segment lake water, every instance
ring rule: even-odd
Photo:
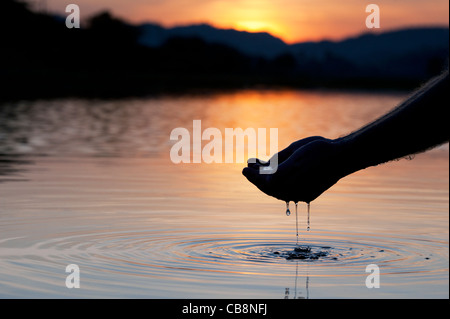
[[[409,160],[403,159],[361,171],[345,178],[311,203],[311,230],[306,232],[306,203],[299,203],[300,244],[310,246],[313,251],[325,251],[327,255],[317,259],[286,259],[286,254],[294,249],[296,243],[295,214],[285,215],[285,203],[264,195],[242,176],[241,171],[245,164],[173,164],[169,155],[173,141],[168,140],[171,130],[177,127],[192,128],[193,119],[202,119],[202,128],[214,127],[224,132],[225,128],[278,128],[278,148],[282,149],[295,140],[312,135],[335,138],[348,133],[389,110],[402,100],[407,94],[274,90],[246,90],[235,92],[104,101],[76,99],[7,103],[0,106],[0,297],[9,298],[381,298],[449,298],[448,257],[449,213],[449,150],[447,144]],[[80,289],[66,289],[66,267],[74,263],[80,268]],[[366,265],[376,264],[380,271],[380,288],[367,289]]]

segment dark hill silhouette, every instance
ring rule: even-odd
[[[208,43],[228,45],[244,54],[256,56],[260,56],[266,58],[274,58],[288,51],[288,45],[280,39],[265,32],[253,32],[239,31],[231,29],[221,29],[213,27],[207,24],[190,25],[186,26],[181,26],[170,28],[164,28],[156,24],[145,24],[140,26],[141,34],[139,41],[141,44],[153,47],[157,47],[163,45],[169,38],[176,37],[182,37],[189,38],[196,37],[201,39]]]
[[[369,33],[340,41],[327,41],[299,43],[291,45],[286,44],[282,40],[267,33],[254,33],[225,29],[218,29],[206,24],[165,28],[155,24],[145,24],[140,26],[141,34],[139,40],[141,44],[151,47],[160,47],[171,37],[179,37],[184,38],[197,37],[208,43],[221,44],[231,47],[244,54],[270,59],[276,59],[281,56],[292,55],[298,66],[301,70],[315,76],[333,76],[342,75],[347,78],[365,76],[402,78],[406,77],[416,79],[425,77],[441,68],[449,51],[449,29],[441,27],[429,27],[395,30],[377,34]]]
[[[438,71],[448,58],[449,46],[449,28],[417,28],[391,31],[378,34],[364,34],[360,36],[336,42],[324,41],[320,42],[300,43],[291,46],[292,53],[300,60],[314,64],[327,63],[327,59],[331,57],[345,61],[354,67],[344,75],[361,75],[365,74],[375,76],[394,77],[399,78],[406,77],[421,78]]]
[[[82,96],[111,97],[149,94],[197,89],[220,89],[259,86],[321,87],[408,88],[415,86],[441,71],[448,63],[448,28],[419,28],[388,32],[378,35],[368,34],[338,42],[304,43],[289,45],[267,33],[254,33],[231,30],[222,30],[206,25],[186,26],[166,29],[157,25],[134,26],[104,11],[83,21],[81,29],[66,29],[64,18],[31,11],[27,4],[14,0],[1,0],[0,5],[0,37],[2,45],[0,52],[0,75],[2,79],[0,98],[26,98],[68,96]]]

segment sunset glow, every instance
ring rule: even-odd
[[[277,1],[265,0],[235,0],[231,1],[219,0],[151,0],[131,0],[126,2],[117,0],[78,0],[82,15],[86,18],[101,11],[108,10],[113,14],[132,23],[138,23],[151,22],[160,24],[166,27],[203,23],[207,23],[219,28],[233,28],[244,31],[255,32],[268,32],[289,43],[312,40],[333,39],[340,39],[369,31],[365,26],[365,19],[367,15],[364,8],[367,4],[357,0],[350,0],[343,2],[328,0],[313,1],[281,0]],[[400,0],[396,1],[380,0],[376,2],[380,8],[381,28],[378,32],[413,26],[449,26],[449,2],[445,0],[420,1],[416,0]],[[67,1],[61,0],[48,1],[49,10],[64,15]]]
[[[259,21],[237,21],[234,26],[233,28],[237,30],[243,31],[254,32],[267,32],[274,35],[279,35],[286,34],[286,30],[276,24],[273,24],[269,22]]]

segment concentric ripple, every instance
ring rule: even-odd
[[[260,276],[271,277],[292,276],[292,263],[304,263],[308,265],[309,276],[360,276],[362,268],[369,264],[377,264],[381,269],[383,274],[408,274],[421,273],[421,276],[440,276],[448,269],[446,251],[446,243],[426,239],[373,236],[358,234],[319,232],[309,236],[307,242],[303,242],[301,246],[309,249],[307,258],[288,258],[297,246],[281,232],[273,232],[269,234],[223,233],[185,233],[181,235],[168,231],[115,231],[94,233],[60,234],[53,238],[43,238],[36,242],[36,238],[15,238],[5,239],[0,242],[1,267],[15,267],[19,276],[27,280],[32,285],[43,287],[36,282],[35,269],[39,269],[47,279],[46,283],[48,292],[52,289],[52,284],[62,285],[48,279],[53,272],[60,272],[66,264],[73,263],[78,264],[83,271],[83,276],[95,278],[91,288],[101,295],[105,292],[105,281],[121,277],[128,289],[139,288],[139,284],[129,279],[133,277],[157,278],[167,283],[192,278],[194,281],[208,273],[229,274],[227,278],[233,283],[233,275]],[[7,277],[2,279],[3,283],[12,287],[17,278]],[[29,245],[24,244],[28,239]]]

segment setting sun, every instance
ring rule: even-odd
[[[279,26],[274,23],[267,22],[265,21],[237,21],[233,27],[238,30],[242,31],[255,32],[267,32],[277,36],[281,36],[285,35],[285,33],[283,29]]]
[[[340,3],[331,0],[311,1],[281,0],[277,1],[263,0],[236,0],[232,1],[214,0],[182,0],[152,1],[132,0],[124,2],[117,0],[77,0],[84,18],[104,10],[109,10],[115,15],[132,23],[140,23],[151,22],[159,24],[165,27],[204,23],[212,25],[218,28],[234,28],[241,31],[256,32],[267,32],[289,43],[305,41],[328,39],[336,40],[359,34],[367,31],[365,24],[366,13],[364,4],[357,0],[350,0]],[[381,21],[383,30],[389,30],[411,26],[448,25],[448,1],[443,0],[423,1],[400,0],[396,1],[378,0],[377,4],[381,10]],[[59,0],[52,0],[49,4],[49,10],[64,14],[67,1]]]
[[[237,29],[241,29],[246,31],[255,32],[267,31],[272,28],[270,27],[268,23],[259,21],[239,21],[235,24]]]

